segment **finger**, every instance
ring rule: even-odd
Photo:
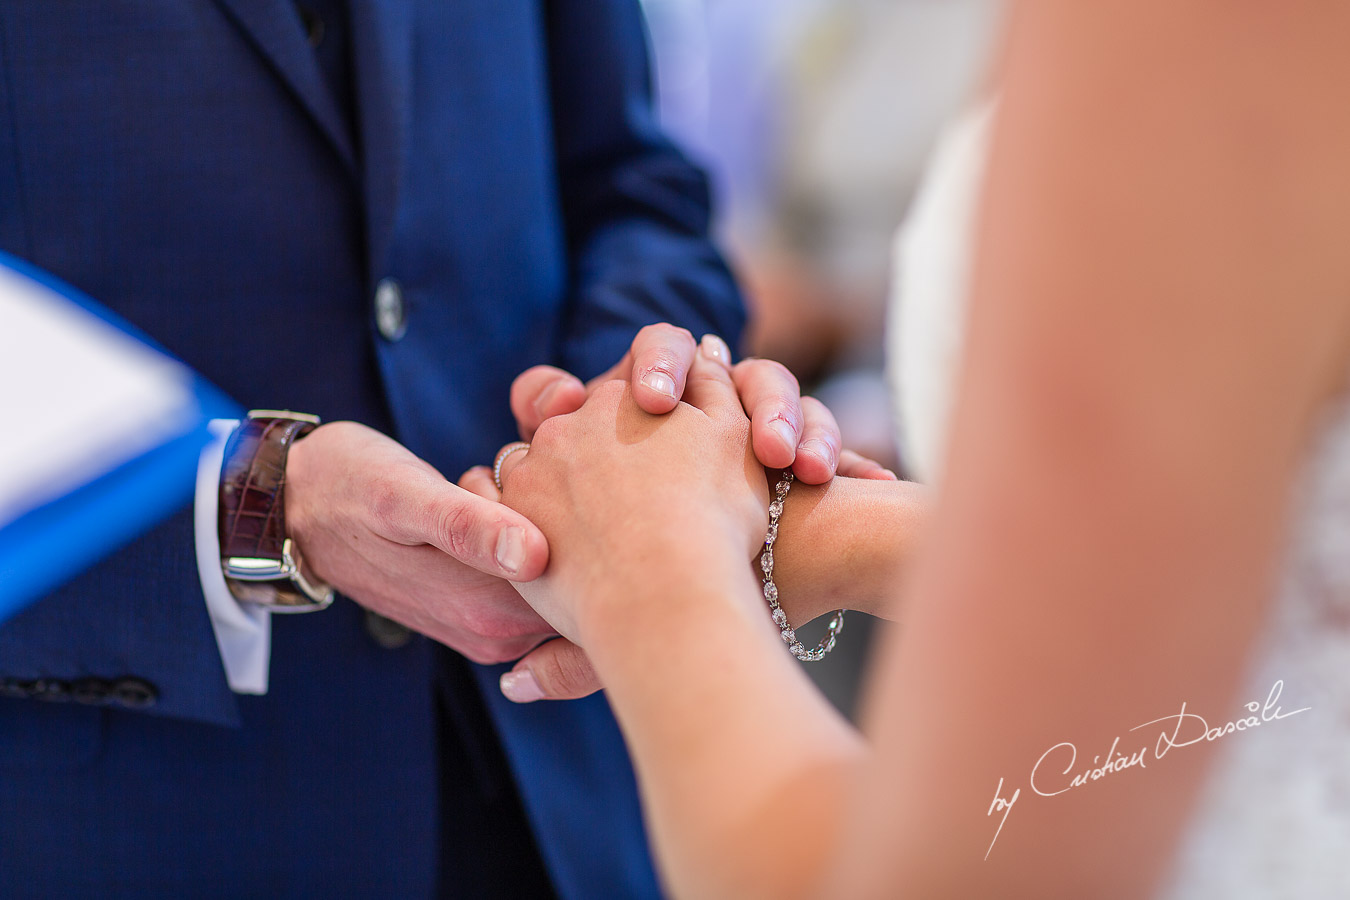
[[[563,370],[555,367],[542,365],[526,370],[513,381],[510,394],[510,404],[523,440],[530,440],[541,423],[549,418],[574,412],[583,405],[586,395],[586,388],[578,378]]]
[[[480,465],[469,469],[460,478],[458,486],[472,493],[489,500],[498,501],[500,496],[492,477],[492,473],[489,467]]]
[[[693,361],[697,344],[689,331],[666,323],[645,326],[634,339],[631,350],[633,361],[631,376],[634,396],[639,406],[650,413],[663,414],[673,410],[684,393],[686,375]]]
[[[739,396],[732,381],[730,368],[716,357],[706,352],[705,345],[701,344],[693,359],[683,397],[686,402],[710,414],[732,410],[743,419],[744,414]]]
[[[840,456],[841,442],[839,428],[833,415],[825,405],[813,397],[804,397],[800,400],[804,422],[801,441],[798,446],[792,468],[798,479],[807,484],[825,484],[834,477]]]
[[[840,454],[837,475],[845,477],[894,481],[899,480],[895,473],[878,462],[845,448]]]
[[[508,454],[502,461],[499,476],[499,480],[503,486],[507,485],[510,474],[524,459],[529,453],[529,449],[521,449]],[[489,471],[489,479],[492,477]]]
[[[543,644],[521,659],[510,672],[504,673],[500,679],[500,689],[507,698],[518,703],[528,703],[543,699],[563,700],[585,697],[601,689],[601,684],[586,654],[580,647],[565,639],[556,639]]]
[[[747,359],[735,365],[732,371],[733,381],[739,393],[741,402],[752,420],[752,445],[759,462],[769,468],[785,469],[793,464],[803,428],[803,415],[798,382],[789,370],[773,360]]]
[[[428,544],[481,572],[515,581],[528,581],[540,576],[547,565],[548,551],[547,543],[541,532],[523,516],[508,507],[446,482],[412,482],[387,487],[384,496],[377,498],[374,504],[385,534],[394,541],[409,545]]]

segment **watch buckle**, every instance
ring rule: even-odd
[[[291,602],[283,591],[274,594],[276,601],[257,604],[277,613],[294,613],[315,611],[328,607],[332,602],[336,593],[330,586],[312,583],[304,574],[298,551],[292,539],[286,538],[283,543],[281,560],[255,557],[228,557],[221,560],[225,578],[243,582],[262,582],[287,581],[298,587],[303,596]]]

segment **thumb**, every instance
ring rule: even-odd
[[[514,668],[500,677],[500,689],[507,698],[517,703],[527,703],[542,699],[564,700],[585,697],[601,689],[601,685],[589,659],[581,648],[564,638],[560,638],[546,642],[517,662]]]
[[[537,527],[519,513],[500,503],[477,495],[450,483],[433,481],[420,496],[410,494],[396,504],[394,518],[388,524],[395,540],[407,544],[429,544],[465,564],[487,574],[515,581],[530,581],[542,574],[548,562],[547,541]]]

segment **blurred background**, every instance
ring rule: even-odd
[[[904,475],[882,364],[892,242],[939,132],[983,87],[997,24],[997,0],[643,0],[653,46],[659,107],[665,127],[712,176],[719,235],[747,292],[753,323],[742,353],[778,359],[799,375],[803,389],[825,401],[838,418],[845,444]],[[852,613],[836,651],[808,668],[827,695],[849,716],[855,712],[856,688],[868,646],[879,626],[860,613]],[[801,632],[809,647],[824,629],[814,624]]]

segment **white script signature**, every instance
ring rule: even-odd
[[[1127,755],[1118,750],[1121,738],[1117,735],[1105,757],[1095,756],[1091,765],[1081,769],[1068,778],[1077,766],[1078,750],[1072,742],[1061,742],[1048,749],[1037,761],[1030,774],[1029,784],[1033,792],[1044,797],[1052,797],[1129,768],[1147,768],[1148,744]],[[1203,717],[1187,710],[1183,701],[1180,713],[1152,720],[1133,727],[1130,732],[1162,723],[1173,723],[1161,731],[1150,756],[1159,761],[1172,749],[1207,741],[1211,742],[1236,732],[1249,730],[1312,709],[1307,707],[1284,713],[1278,705],[1284,681],[1276,680],[1264,704],[1254,700],[1244,706],[1249,715],[1212,728]],[[1007,799],[1003,795],[1004,779],[1000,778],[993,801],[985,815],[1003,814],[985,857],[986,861],[1009,815],[1021,794],[1021,788],[1016,789]]]

